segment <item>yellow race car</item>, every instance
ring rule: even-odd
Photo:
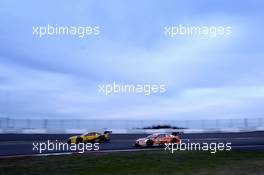
[[[106,131],[102,134],[98,132],[90,132],[80,135],[73,136],[68,139],[68,143],[70,144],[75,143],[75,144],[82,143],[86,143],[90,142],[93,143],[97,142],[98,143],[109,142],[110,140],[110,136],[109,136],[111,132],[110,131]]]

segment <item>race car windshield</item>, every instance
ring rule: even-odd
[[[85,133],[81,135],[85,136],[91,136],[96,134],[94,133]]]
[[[154,135],[151,135],[147,136],[147,139],[153,138],[157,137]]]

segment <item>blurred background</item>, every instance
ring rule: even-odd
[[[38,2],[31,0],[19,1],[11,0],[0,2],[0,127],[2,132],[20,132],[24,129],[44,129],[53,130],[78,129],[95,130],[107,128],[112,129],[127,129],[149,127],[160,124],[193,129],[258,129],[263,128],[264,100],[264,54],[263,31],[264,23],[262,19],[264,15],[263,8],[264,2],[260,0],[244,1],[212,1],[208,0],[198,1],[188,0],[183,2],[171,0],[155,2],[149,0],[143,1],[133,0],[100,1],[86,0],[68,2],[47,0]],[[166,85],[166,93],[147,96],[140,94],[127,94],[117,93],[106,96],[98,92],[98,85],[113,82],[135,84],[161,83]],[[71,36],[47,36],[39,38],[31,33],[34,26],[44,26],[49,25],[83,26],[100,26],[100,35],[81,38]],[[204,36],[180,36],[172,38],[164,35],[164,26],[178,26],[178,24],[200,26],[232,26],[232,34],[227,36],[208,37]]]

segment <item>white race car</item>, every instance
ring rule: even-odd
[[[137,139],[134,145],[136,147],[150,147],[158,145],[164,145],[166,143],[176,143],[176,144],[180,143],[181,140],[179,135],[175,135],[163,133],[157,133],[150,135],[144,138],[141,138]]]

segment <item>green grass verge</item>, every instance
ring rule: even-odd
[[[77,174],[100,175],[123,175],[127,174],[138,175],[160,175],[164,174],[169,175],[176,174],[182,174],[186,175],[191,174],[199,175],[203,174],[210,175],[242,175],[247,174],[254,175],[264,174],[264,152],[241,152],[237,151],[227,152],[217,152],[215,155],[208,152],[176,152],[173,154],[163,151],[157,151],[147,152],[122,153],[101,153],[83,154],[59,156],[35,157],[14,158],[2,159],[0,161],[0,174],[50,174]]]

